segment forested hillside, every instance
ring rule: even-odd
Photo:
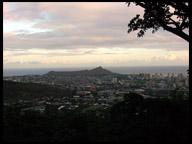
[[[52,96],[53,97],[68,97],[72,95],[72,92],[68,90],[64,90],[53,87],[46,85],[39,84],[33,83],[23,83],[7,81],[3,81],[3,101],[6,102],[15,102],[19,100],[28,100],[36,98],[48,97]]]

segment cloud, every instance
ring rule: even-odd
[[[4,2],[3,5],[3,11],[4,21],[5,23],[11,21],[18,21],[29,22],[40,21],[47,20],[47,16],[46,16],[44,11],[38,8],[39,4],[35,2]]]
[[[155,35],[152,37],[136,38],[130,35],[124,34],[125,37],[122,36],[117,32],[116,36],[113,32],[105,32],[110,34],[109,35],[103,34],[105,35],[100,34],[90,35],[89,32],[86,36],[86,32],[83,34],[77,32],[76,35],[72,33],[68,32],[69,33],[61,32],[56,33],[54,32],[40,32],[38,33],[30,34],[26,33],[22,33],[15,35],[11,35],[4,37],[3,41],[4,43],[4,49],[13,49],[11,50],[18,49],[23,49],[24,50],[37,48],[42,49],[75,49],[90,48],[95,49],[103,47],[108,48],[108,49],[116,47],[125,48],[142,48],[140,47],[151,49],[163,49],[171,51],[172,50],[188,50],[189,44],[178,40],[179,39],[173,39],[173,37],[167,37],[166,40],[163,38],[159,37],[159,35]]]
[[[18,61],[14,62],[9,62],[6,64],[41,64],[41,62],[35,61]]]
[[[42,64],[40,62],[36,61],[29,61],[25,63],[29,64]]]
[[[127,33],[129,21],[138,13],[143,15],[143,9],[138,6],[132,5],[129,8],[125,2],[114,3],[114,2],[106,3],[104,2],[88,3],[52,2],[31,2],[24,3],[20,2],[15,3],[9,2],[3,2],[3,19],[4,29],[6,28],[5,26],[14,22],[18,22],[18,24],[13,31],[8,31],[4,30],[3,36],[3,51],[9,52],[7,59],[9,59],[14,56],[19,58],[21,56],[28,56],[32,55],[38,57],[40,56],[45,57],[51,57],[95,55],[106,55],[129,54],[131,53],[123,50],[132,49],[136,49],[140,50],[141,48],[150,49],[159,49],[172,52],[173,51],[184,51],[188,52],[189,48],[189,44],[175,35],[162,29],[153,34],[148,30],[143,38],[137,38],[137,31],[130,34]],[[149,62],[158,59],[175,61],[178,58],[171,55],[168,57],[154,57],[154,59],[145,59]],[[19,27],[19,23],[24,25]],[[25,24],[29,27],[24,28]],[[106,61],[105,63],[110,63],[110,61]],[[118,51],[115,50],[119,47]]]
[[[13,57],[30,56],[37,56],[52,57],[73,56],[90,55],[110,55],[127,54],[131,54],[130,52],[126,52],[122,51],[119,49],[111,49],[111,52],[108,52],[108,49],[104,49],[100,48],[102,49],[94,49],[96,50],[90,49],[80,49],[76,50],[70,49],[57,51],[53,50],[48,50],[50,51],[40,49],[28,50],[14,50],[14,52],[11,48],[11,50],[4,50],[4,55],[7,57]]]
[[[112,65],[120,63],[120,62],[121,61],[117,60],[106,59],[106,61],[105,59],[103,63],[105,64],[109,64]]]
[[[150,61],[150,63],[154,65],[157,64],[172,65],[188,65],[189,63],[189,58],[185,56],[179,55],[177,56],[173,54],[170,55],[158,56],[156,56],[152,57]]]
[[[43,3],[12,3],[4,4],[5,9],[4,20],[16,20],[14,21],[23,20],[34,21],[39,18],[39,21],[34,24],[33,28],[52,30],[49,32],[37,32],[33,34],[29,33],[19,30],[19,34],[14,35],[4,38],[4,45],[5,49],[32,49],[36,48],[45,49],[70,49],[93,48],[93,49],[101,47],[112,48],[112,47],[137,48],[145,48],[173,50],[180,50],[186,49],[188,45],[178,38],[172,34],[172,35],[167,32],[160,30],[160,32],[153,35],[148,33],[146,35],[144,38],[137,38],[136,32],[131,34],[127,34],[127,25],[130,19],[134,17],[138,13],[142,14],[143,10],[139,7],[135,7],[133,4],[130,8],[124,3]],[[16,8],[12,10],[9,8],[11,4]],[[178,43],[174,46],[175,41]]]
[[[171,55],[167,58],[171,61],[172,61],[176,59],[177,57],[175,55]]]
[[[27,33],[31,33],[31,31],[27,30],[16,30],[18,31],[13,31],[14,34],[18,34]]]

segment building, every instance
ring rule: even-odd
[[[186,79],[185,82],[185,86],[188,87],[189,86],[188,79]]]
[[[112,78],[112,82],[111,80],[112,83],[117,83],[117,78]]]
[[[163,78],[163,74],[161,72],[160,74],[160,78],[162,79]]]
[[[83,96],[88,95],[92,92],[89,91],[77,91],[76,94],[77,95]]]
[[[170,73],[169,72],[167,76],[169,80],[170,77]]]
[[[154,78],[158,78],[161,77],[157,74],[159,73],[155,73]]]
[[[178,78],[180,82],[181,81],[185,78],[184,77],[182,73],[178,74]]]
[[[134,91],[139,94],[143,93],[144,92],[146,91],[142,89],[135,89]]]

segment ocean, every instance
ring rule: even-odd
[[[103,67],[103,68],[111,71],[116,73],[125,74],[131,74],[136,73],[134,74],[143,73],[149,73],[153,74],[157,73],[161,73],[165,76],[167,76],[168,73],[172,74],[173,73],[176,75],[180,73],[183,73],[183,75],[187,75],[187,70],[190,68],[187,66],[139,66],[130,66],[126,67]],[[50,71],[74,71],[83,70],[87,69],[90,70],[96,67],[75,67],[73,68],[44,68],[18,69],[3,69],[3,76],[15,76],[32,75],[42,75],[47,73]]]

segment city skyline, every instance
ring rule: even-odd
[[[137,37],[137,31],[130,34],[127,33],[129,21],[137,14],[143,14],[143,9],[133,4],[128,8],[126,3],[119,2],[113,3],[71,3],[67,2],[58,3],[38,2],[26,3],[18,2],[14,3],[10,2],[3,2],[3,68],[38,68],[61,67],[74,67],[121,66],[174,66],[178,65],[185,66],[189,66],[189,43],[177,36],[162,29],[153,34],[149,30],[142,39]]]

